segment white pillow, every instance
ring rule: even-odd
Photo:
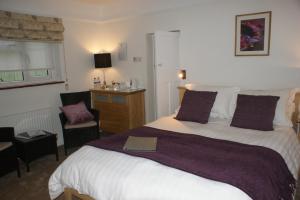
[[[190,90],[201,91],[208,91],[217,92],[217,94],[213,107],[211,111],[210,117],[217,118],[215,117],[226,119],[232,118],[233,115],[235,110],[236,104],[237,94],[239,93],[240,89],[241,88],[235,87],[214,86],[209,86],[194,84],[185,84],[186,88]]]
[[[300,91],[299,89],[295,88],[296,89],[291,89],[271,90],[247,90],[239,92],[242,94],[255,95],[262,95],[279,96],[280,98],[278,101],[275,113],[273,124],[283,126],[287,126],[292,127],[293,125],[291,120],[292,116],[293,113],[295,109],[295,105],[294,100],[295,98],[295,94]]]

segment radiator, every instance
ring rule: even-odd
[[[51,108],[43,108],[41,109],[35,110],[27,112],[19,113],[14,114],[5,116],[0,116],[0,126],[9,126],[14,127],[15,131],[16,134],[27,131],[28,130],[33,130],[40,129],[48,131],[53,131],[53,120],[51,112]]]

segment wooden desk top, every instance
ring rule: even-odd
[[[137,93],[141,92],[145,92],[147,90],[143,89],[121,89],[119,90],[107,89],[94,88],[89,90],[92,92],[98,92],[104,94],[114,94],[125,95]]]
[[[47,131],[43,131],[47,134],[43,135],[41,135],[26,139],[24,138],[22,138],[15,136],[15,139],[18,141],[16,142],[25,143],[29,143],[37,141],[43,139],[51,137],[56,137],[57,135],[56,133],[52,133]]]

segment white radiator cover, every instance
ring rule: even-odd
[[[54,131],[53,120],[52,114],[51,112],[51,108],[41,108],[43,109],[39,109],[21,113],[17,113],[5,116],[1,116],[0,119],[0,126],[10,126],[14,127],[15,131],[15,135],[16,134],[30,130],[33,130],[40,129],[52,132]]]

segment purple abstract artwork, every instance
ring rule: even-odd
[[[257,19],[243,20],[242,19],[241,24],[240,43],[240,51],[263,51],[264,49],[265,28],[265,18],[259,18],[261,19]]]

